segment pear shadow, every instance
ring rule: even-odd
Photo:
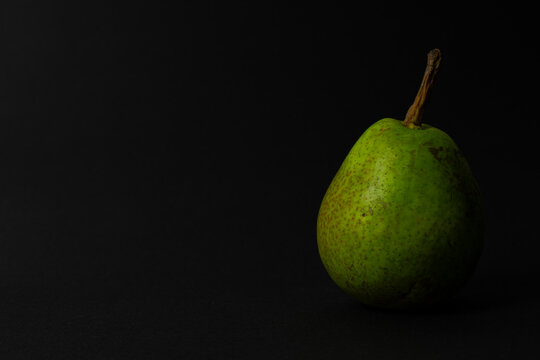
[[[366,305],[353,300],[348,304],[355,311],[366,311],[382,314],[406,314],[420,316],[462,314],[475,314],[487,311],[494,311],[515,306],[525,307],[530,306],[534,307],[540,300],[540,295],[531,284],[535,284],[540,276],[540,269],[530,263],[519,268],[511,267],[507,268],[497,267],[489,269],[477,274],[453,297],[435,304],[403,309],[380,308]]]
[[[383,308],[371,306],[352,301],[349,305],[355,311],[368,311],[372,313],[379,314],[412,315],[419,316],[463,314],[473,314],[482,312],[487,310],[488,306],[484,302],[479,299],[475,300],[460,296],[455,296],[455,297],[433,304],[416,307],[406,308]]]
[[[377,353],[389,340],[401,342],[412,350],[417,339],[417,334],[440,333],[448,334],[448,339],[461,341],[460,334],[466,329],[473,331],[488,318],[493,319],[505,319],[511,327],[514,323],[513,318],[502,314],[508,314],[517,309],[523,314],[538,313],[537,306],[540,296],[534,293],[534,285],[540,273],[530,261],[520,267],[483,266],[455,296],[447,300],[428,306],[406,309],[386,309],[367,306],[340,292],[336,289],[323,305],[314,301],[310,310],[300,312],[290,316],[281,330],[307,348],[315,347],[326,344],[339,344],[346,348],[355,349],[359,339],[368,339]],[[495,326],[492,331],[501,330]]]

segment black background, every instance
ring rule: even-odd
[[[531,359],[538,355],[538,250],[538,159],[537,155],[538,61],[534,11],[523,6],[473,8],[452,3],[422,7],[409,2],[353,5],[344,2],[308,3],[178,1],[172,6],[134,1],[124,7],[106,2],[2,1],[0,156],[0,348],[1,359],[339,359],[354,356],[363,359]],[[474,277],[452,301],[419,313],[372,310],[355,303],[331,282],[318,257],[314,225],[323,194],[351,146],[368,126],[382,117],[402,118],[414,98],[423,74],[427,52],[437,46],[443,51],[443,61],[424,121],[446,131],[465,153],[484,195],[487,222],[485,251]]]

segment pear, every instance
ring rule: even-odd
[[[333,281],[343,290],[365,305],[383,308],[408,308],[437,303],[454,295],[473,274],[483,247],[484,221],[480,190],[468,164],[459,148],[445,132],[422,122],[422,114],[441,61],[441,50],[435,49],[428,53],[428,63],[417,97],[407,113],[404,121],[388,118],[377,121],[364,132],[353,146],[331,183],[322,201],[317,220],[317,244],[322,263]]]

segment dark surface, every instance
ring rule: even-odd
[[[355,9],[343,4],[281,6],[257,2],[231,3],[179,2],[176,8],[133,2],[127,8],[94,2],[2,2],[0,165],[0,359],[314,359],[538,359],[539,319],[538,270],[538,131],[536,82],[538,78],[534,11],[491,7],[461,12],[460,6],[429,10],[409,4],[399,7],[386,3]],[[443,61],[424,121],[446,131],[465,153],[484,193],[487,223],[485,251],[474,277],[453,301],[419,313],[372,310],[355,303],[332,284],[317,255],[315,228],[318,206],[331,180],[351,146],[368,126],[382,117],[402,118],[413,100],[421,80],[427,52],[435,46],[443,51]]]

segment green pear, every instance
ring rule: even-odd
[[[454,295],[472,275],[481,254],[483,246],[484,218],[479,187],[464,156],[452,139],[443,131],[422,122],[422,113],[441,60],[441,53],[437,48],[428,53],[428,63],[419,92],[404,121],[388,118],[377,121],[367,129],[353,146],[331,183],[322,201],[317,220],[317,243],[322,262],[333,281],[344,291],[368,306],[387,308],[407,308],[436,303]]]

